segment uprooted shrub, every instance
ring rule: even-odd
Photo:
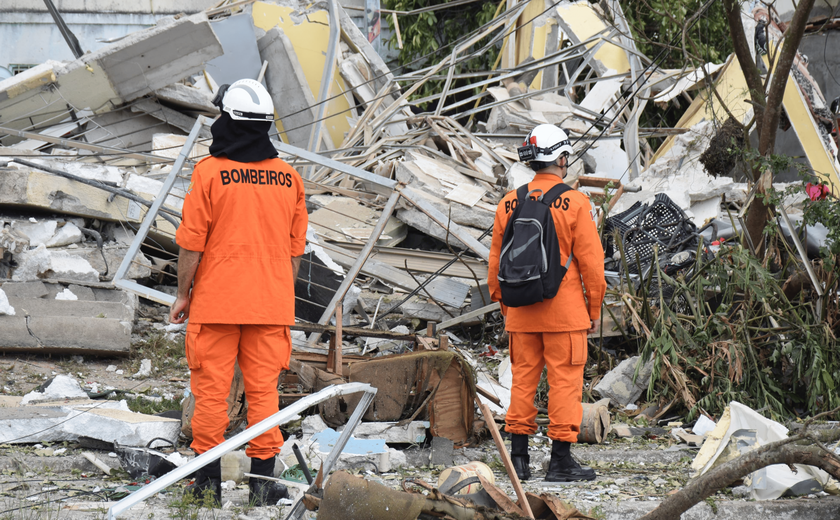
[[[837,407],[840,403],[835,387],[840,378],[840,348],[831,327],[816,314],[816,302],[804,294],[790,302],[781,288],[782,272],[772,274],[748,251],[738,245],[723,247],[717,256],[709,261],[699,254],[690,279],[679,274],[675,279],[654,266],[647,278],[635,287],[628,285],[618,294],[629,308],[633,327],[642,340],[641,355],[644,363],[653,358],[653,372],[648,389],[648,399],[675,399],[685,405],[692,420],[701,410],[718,416],[730,401],[736,400],[775,418],[814,414]],[[672,289],[674,297],[685,303],[677,307],[664,300],[665,285]]]

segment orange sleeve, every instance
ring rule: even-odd
[[[495,302],[500,302],[503,315],[506,314],[506,307],[501,304],[501,289],[498,280],[499,262],[501,249],[506,222],[502,201],[498,206],[495,215],[491,246],[488,262],[488,277],[487,281],[491,300]]]
[[[600,319],[601,308],[606,289],[606,284],[604,272],[604,254],[597,228],[591,214],[588,199],[578,205],[573,240],[573,252],[585,287],[588,304],[589,318],[594,321]]]
[[[305,253],[306,235],[308,224],[308,215],[305,200],[305,193],[302,180],[299,174],[293,170],[296,177],[297,194],[297,198],[294,216],[290,227],[291,247],[291,256],[295,257],[301,256]]]
[[[190,185],[185,196],[182,212],[182,221],[176,233],[176,243],[181,247],[191,251],[204,252],[208,235],[212,222],[212,212],[209,189],[209,183],[205,184],[202,178],[200,164],[197,164],[193,172]]]

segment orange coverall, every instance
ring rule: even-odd
[[[226,403],[237,357],[243,374],[248,405],[248,424],[253,425],[278,411],[277,381],[281,370],[288,367],[291,353],[289,326],[294,323],[294,284],[291,258],[303,255],[308,221],[302,179],[291,166],[276,157],[246,164],[224,158],[208,157],[196,164],[183,206],[183,220],[175,239],[181,248],[202,253],[190,298],[190,319],[187,327],[186,354],[191,374],[191,388],[196,401],[193,419],[193,450],[200,454],[224,441],[223,434],[229,423]],[[280,430],[275,428],[253,439],[245,453],[250,457],[266,459],[277,454],[283,442]]]
[[[528,306],[512,308],[501,305],[510,339],[510,352],[513,381],[510,406],[506,416],[506,432],[531,435],[536,431],[534,398],[544,366],[548,368],[549,397],[548,406],[550,423],[547,435],[554,440],[576,443],[582,418],[582,400],[583,373],[587,357],[587,332],[591,320],[598,320],[606,286],[604,275],[604,254],[593,218],[588,197],[578,191],[568,191],[558,198],[551,209],[563,262],[573,250],[574,258],[554,298]],[[516,191],[511,191],[502,199],[496,210],[488,273],[488,284],[492,301],[501,301],[501,289],[498,282],[499,258],[504,231],[515,206]],[[541,189],[545,193],[560,180],[555,174],[536,174],[528,189]]]

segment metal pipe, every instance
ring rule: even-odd
[[[333,78],[333,74],[335,67],[336,52],[340,30],[340,24],[335,4],[336,0],[328,0],[330,34],[324,68],[321,79],[315,124],[312,129],[310,135],[307,148],[310,151],[318,152],[321,141],[322,124],[327,105],[330,88]],[[314,172],[314,166],[308,169],[306,178],[309,178]]]
[[[137,232],[135,237],[113,279],[113,283],[119,286],[118,282],[122,280],[129,268],[136,254],[146,237],[155,219],[175,181],[184,165],[201,128],[205,121],[204,116],[198,116],[170,172],[163,183],[160,192],[145,216]],[[170,297],[161,291],[154,291],[162,297]]]
[[[108,520],[115,520],[119,515],[181,479],[220,458],[227,453],[269,430],[294,419],[308,408],[334,397],[364,391],[364,395],[347,425],[324,463],[324,474],[328,473],[329,469],[343,449],[352,431],[359,422],[353,423],[353,417],[360,419],[376,392],[376,388],[364,383],[349,383],[341,385],[332,385],[316,393],[303,398],[202,454],[196,457],[188,463],[166,474],[113,505],[108,512]]]

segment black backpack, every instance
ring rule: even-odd
[[[544,194],[538,189],[528,191],[528,185],[521,186],[517,191],[517,204],[505,228],[500,255],[498,279],[501,289],[503,304],[509,307],[518,307],[530,305],[554,297],[557,293],[563,278],[571,263],[574,254],[571,254],[563,266],[553,218],[551,214],[551,206],[559,196],[572,189],[567,185],[560,182]],[[541,192],[535,201],[530,197],[533,192]]]

